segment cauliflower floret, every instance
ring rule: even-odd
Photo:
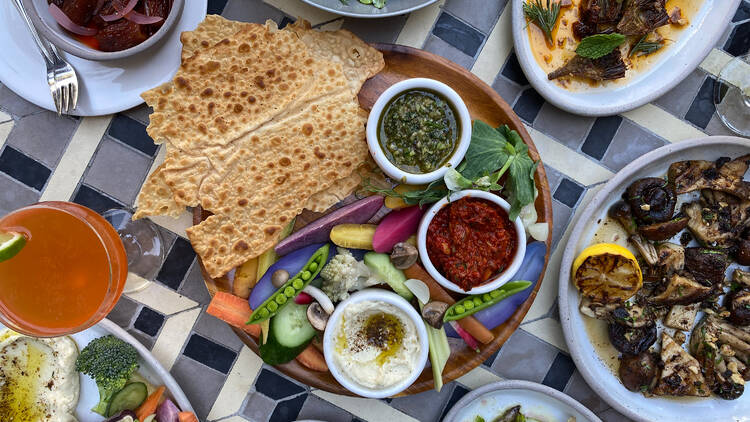
[[[337,253],[325,267],[320,271],[320,276],[323,280],[321,289],[334,303],[348,298],[350,292],[364,289],[364,288],[383,283],[383,281],[373,275],[367,266],[361,261],[357,261],[350,251],[344,248],[337,248]]]

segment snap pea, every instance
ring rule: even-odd
[[[329,250],[329,245],[326,244],[314,252],[305,265],[299,272],[280,287],[258,307],[252,313],[247,324],[256,324],[272,317],[276,314],[294,297],[317,276],[328,258]]]
[[[467,296],[449,307],[446,312],[443,318],[445,322],[457,320],[473,314],[479,311],[495,304],[511,296],[528,288],[533,283],[526,281],[513,281],[505,284],[499,288],[490,292],[478,295]]]

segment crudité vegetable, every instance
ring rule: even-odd
[[[321,353],[313,344],[309,344],[296,358],[298,362],[310,369],[321,372],[327,372],[328,368],[324,357]]]
[[[489,307],[527,288],[533,284],[528,281],[513,281],[505,284],[499,288],[487,293],[476,295],[471,295],[464,298],[449,307],[444,317],[445,322],[450,321],[458,320],[466,316],[471,315],[478,311]]]
[[[377,226],[370,224],[340,224],[333,227],[330,233],[330,238],[332,242],[338,246],[350,249],[358,249],[373,250],[373,239]]]
[[[175,404],[169,399],[165,399],[157,408],[156,415],[156,420],[159,422],[179,422],[179,410]]]
[[[258,265],[259,259],[256,257],[245,262],[236,269],[234,278],[232,281],[232,291],[235,295],[246,299],[249,298],[250,292],[258,280]]]
[[[220,319],[232,326],[242,329],[246,332],[254,337],[258,338],[260,333],[260,327],[256,324],[245,324],[249,319],[252,312],[247,300],[229,293],[223,292],[217,292],[211,300],[206,310],[206,313]]]
[[[504,323],[515,313],[519,306],[525,302],[532,293],[536,284],[542,274],[545,262],[547,247],[544,242],[532,242],[527,244],[525,256],[519,270],[512,278],[526,280],[533,280],[533,284],[528,288],[496,304],[478,311],[473,316],[480,323],[487,328],[492,329]],[[463,322],[468,319],[466,317],[458,321],[466,328]]]
[[[149,416],[155,413],[159,403],[166,390],[166,386],[160,386],[137,408],[135,412],[138,420],[143,421]]]
[[[379,278],[383,280],[398,294],[407,300],[411,300],[414,296],[409,289],[404,284],[407,279],[402,270],[397,269],[391,262],[389,255],[373,252],[367,252],[364,257],[364,262]]]
[[[387,253],[391,251],[396,243],[403,242],[410,236],[416,232],[425,210],[418,206],[411,207],[395,210],[386,215],[377,226],[372,241],[373,248],[376,252]]]
[[[290,274],[297,274],[305,265],[314,252],[324,245],[324,243],[316,243],[297,250],[289,254],[284,256],[271,266],[261,278],[251,292],[249,302],[251,309],[256,309],[278,289],[271,283],[272,274],[278,270],[285,270]]]
[[[278,243],[274,248],[278,255],[283,256],[308,245],[316,243],[327,242],[332,228],[337,225],[349,223],[356,224],[361,224],[365,223],[376,214],[377,211],[382,207],[384,199],[379,195],[372,195],[340,208],[303,227]]]
[[[191,412],[179,412],[178,414],[178,418],[179,422],[199,422],[195,414]]]
[[[387,208],[394,209],[399,209],[408,207],[411,204],[407,204],[402,198],[394,196],[386,196],[385,199],[384,204]],[[416,185],[400,184],[393,188],[394,192],[398,194],[403,194],[407,192],[415,191],[419,191],[425,189],[428,185]]]
[[[279,257],[274,247],[266,251],[258,257],[257,275],[257,279],[262,278],[265,274],[269,267],[277,261]],[[296,218],[290,221],[283,229],[280,236],[280,241],[284,241],[292,233],[296,219]]]
[[[506,178],[502,190],[511,206],[509,216],[512,221],[519,215],[521,208],[534,201],[534,176],[537,164],[530,158],[528,147],[517,132],[505,125],[494,128],[479,120],[474,120],[471,142],[464,159],[456,170],[463,178],[459,183],[467,184],[463,179],[470,181],[473,188],[499,190],[501,186],[496,184],[504,175]],[[364,180],[363,185],[365,189],[392,197],[400,198],[408,205],[422,205],[435,202],[443,198],[450,192],[444,180],[437,180],[421,190],[398,192],[394,189],[381,189]]]
[[[106,416],[111,417],[116,415],[125,410],[134,410],[145,401],[148,395],[146,385],[141,382],[132,382],[127,384],[120,390],[113,395],[108,407],[107,414]]]
[[[86,374],[96,382],[99,393],[99,401],[91,410],[104,416],[108,415],[108,409],[113,396],[124,387],[132,375],[139,367],[139,355],[137,350],[130,344],[112,335],[107,335],[93,340],[81,350],[75,363],[76,371]]]
[[[313,253],[310,257],[307,262],[297,274],[289,279],[286,283],[254,310],[247,324],[258,323],[273,316],[290,303],[293,298],[308,284],[316,277],[327,261],[330,245],[325,244]]]
[[[289,305],[282,308],[275,317],[271,319],[269,334],[267,342],[259,346],[260,356],[265,363],[272,365],[278,365],[289,362],[299,356],[302,351],[306,348],[317,332],[310,324],[307,318],[306,312],[307,306],[303,305],[298,305],[289,300]]]

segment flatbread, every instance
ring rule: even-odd
[[[273,246],[277,242],[282,228],[307,206],[323,211],[350,193],[362,181],[354,170],[369,158],[364,131],[367,115],[359,106],[356,95],[364,79],[344,70],[344,65],[370,73],[383,66],[368,53],[367,63],[326,57],[312,47],[319,38],[310,34],[309,24],[297,30],[280,30],[270,21],[264,25],[228,23],[221,17],[211,17],[195,31],[181,36],[185,45],[184,60],[173,81],[142,94],[144,98],[154,109],[148,131],[154,141],[167,144],[165,163],[150,176],[139,197],[145,209],[136,216],[175,212],[187,206],[200,205],[214,215],[186,232],[211,277],[217,277]],[[377,51],[360,41],[359,49]],[[357,44],[348,35],[349,44]]]
[[[166,183],[164,176],[165,165],[161,163],[147,179],[141,189],[136,201],[137,209],[132,218],[137,219],[151,215],[167,215],[176,218],[180,216],[185,209],[185,207],[176,203],[173,198],[173,193],[170,187]]]

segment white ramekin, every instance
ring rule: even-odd
[[[449,290],[464,294],[479,294],[486,293],[498,288],[509,281],[519,269],[525,254],[526,244],[525,230],[519,216],[513,221],[517,237],[517,245],[515,254],[509,266],[502,272],[481,285],[466,291],[462,289],[456,284],[444,277],[433,265],[427,252],[426,243],[427,231],[432,220],[439,210],[452,201],[469,196],[488,200],[498,205],[508,213],[511,206],[503,199],[493,193],[477,190],[464,190],[458,192],[454,192],[434,204],[423,216],[417,232],[417,245],[420,258],[426,271],[440,284]]]
[[[425,184],[441,178],[450,167],[457,167],[465,155],[470,143],[472,130],[471,119],[467,107],[461,98],[454,90],[444,83],[432,79],[422,78],[415,78],[402,81],[393,85],[380,95],[371,110],[367,121],[366,134],[369,149],[371,154],[378,165],[389,177],[401,183],[412,184]],[[387,158],[378,140],[378,134],[380,118],[386,105],[397,95],[408,90],[419,88],[431,90],[440,94],[451,103],[456,113],[457,124],[460,130],[460,135],[454,153],[444,165],[432,172],[420,174],[406,172],[400,169]]]
[[[425,367],[428,357],[429,347],[425,325],[420,315],[410,303],[400,296],[387,290],[376,288],[368,288],[353,294],[348,298],[337,305],[327,324],[323,339],[324,355],[327,365],[331,373],[338,382],[348,390],[360,396],[370,398],[382,398],[394,396],[413,384]],[[333,356],[336,341],[335,337],[345,308],[350,305],[364,301],[381,301],[392,305],[403,311],[414,323],[420,346],[420,353],[417,357],[413,373],[401,382],[386,389],[372,389],[359,385],[354,381],[338,367]]]

